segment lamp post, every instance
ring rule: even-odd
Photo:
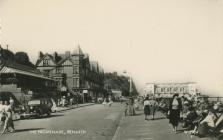
[[[123,73],[128,75],[129,79],[129,95],[132,95],[132,78],[130,74],[126,71],[123,72]]]

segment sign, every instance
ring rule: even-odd
[[[62,88],[61,86],[61,91],[67,91],[67,89],[64,85]]]
[[[113,95],[116,97],[121,97],[122,95],[122,91],[120,90],[112,90]]]
[[[88,93],[88,90],[83,90],[83,93]]]
[[[28,95],[33,95],[33,92],[29,90],[28,93]]]

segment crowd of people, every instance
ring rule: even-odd
[[[221,135],[223,128],[223,115],[220,109],[221,103],[222,102],[211,102],[204,98],[195,98],[197,97],[191,98],[187,98],[183,96],[180,99],[178,94],[175,94],[170,105],[169,110],[168,117],[170,121],[171,124],[177,126],[179,122],[182,122],[183,126],[181,127],[185,128],[185,133],[188,133],[193,135],[197,135],[201,137],[213,135],[214,136],[219,135],[217,134]],[[174,107],[177,106],[176,108]],[[176,128],[175,131],[177,130]]]
[[[220,111],[220,106],[222,106],[222,102],[211,102],[206,99],[208,98],[199,98],[195,96],[181,96],[180,98],[178,94],[174,94],[172,98],[168,98],[168,102],[167,103],[167,98],[156,98],[153,96],[146,96],[144,99],[144,108],[145,120],[148,120],[147,116],[151,116],[151,120],[155,119],[154,118],[155,113],[158,109],[164,113],[169,120],[169,123],[172,125],[174,134],[175,133],[179,133],[178,132],[183,130],[186,133],[188,133],[192,135],[196,135],[200,137],[211,136],[217,136],[222,138],[223,136],[223,113],[221,109]],[[179,124],[181,124],[183,128],[184,129],[178,130],[178,128]]]

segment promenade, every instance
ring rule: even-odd
[[[144,120],[144,116],[143,111],[138,111],[136,116],[129,116],[123,117],[117,129],[116,133],[113,138],[113,140],[212,140],[212,138],[199,138],[199,137],[184,133],[183,128],[179,127],[179,131],[176,135],[172,130],[172,126],[168,124],[168,119],[166,119],[164,115],[159,112],[157,113],[155,117],[156,117],[155,120],[150,120],[148,121]]]

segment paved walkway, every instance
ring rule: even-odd
[[[113,140],[161,140],[211,140],[211,138],[200,138],[196,136],[192,136],[188,134],[186,134],[182,131],[176,134],[172,132],[172,127],[168,124],[168,120],[162,114],[158,112],[156,115],[156,119],[154,120],[150,120],[148,121],[144,120],[144,115],[142,111],[136,113],[139,115],[133,116],[129,116],[123,117],[118,128],[114,137],[113,136]],[[179,130],[181,129],[180,127]]]

